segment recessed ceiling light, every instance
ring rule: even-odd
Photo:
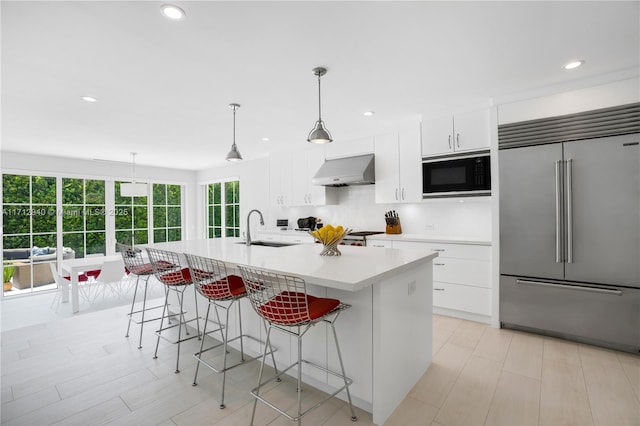
[[[583,60],[576,60],[578,61],[573,61],[566,64],[565,64],[563,68],[567,70],[569,70],[577,68],[584,64],[586,62]]]
[[[177,6],[169,4],[161,5],[161,10],[164,16],[170,19],[175,20],[182,20],[185,16],[184,10]]]
[[[268,137],[264,137],[263,136],[262,141],[267,142],[270,140]]]
[[[97,99],[93,97],[87,96],[82,96],[81,99],[87,102],[89,102],[93,103],[97,102]]]
[[[372,116],[374,115],[374,111],[366,111],[362,114],[365,116]]]

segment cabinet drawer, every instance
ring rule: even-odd
[[[491,258],[491,247],[482,245],[454,244],[445,243],[419,242],[411,242],[397,241],[393,243],[395,248],[408,248],[415,247],[428,248],[439,253],[440,258],[441,257],[466,259],[485,260],[489,261]]]
[[[438,257],[433,260],[433,277],[434,281],[492,288],[491,282],[490,261]]]
[[[491,295],[492,293],[490,289],[453,284],[434,281],[433,286],[433,305],[439,307],[473,313],[484,315],[491,315]]]

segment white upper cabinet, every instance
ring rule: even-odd
[[[290,167],[291,173],[292,201],[290,205],[295,206],[335,204],[337,200],[335,189],[312,184],[312,178],[324,162],[324,151],[318,146],[310,146],[309,149],[293,153]]]
[[[292,199],[292,163],[290,154],[279,153],[271,156],[269,164],[270,172],[269,171],[270,179],[269,183],[270,191],[270,204],[273,206],[287,206],[291,205]]]
[[[420,128],[418,124],[409,129],[400,132],[375,137],[375,173],[376,177],[375,192],[375,203],[399,203],[420,202],[422,197],[421,149],[420,144]]]
[[[427,156],[447,154],[456,152],[475,151],[489,149],[490,145],[490,113],[489,109],[482,109],[423,121],[422,126],[422,156]]]

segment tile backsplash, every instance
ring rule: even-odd
[[[421,203],[403,204],[375,204],[375,185],[338,187],[338,205],[311,207],[272,207],[269,211],[268,228],[276,228],[276,219],[289,219],[289,228],[296,228],[296,220],[301,217],[315,216],[322,219],[324,223],[339,224],[358,230],[377,230],[384,231],[385,227],[384,213],[394,209],[400,218],[404,234],[420,234],[467,237],[473,237],[491,240],[491,197],[448,198],[444,199],[428,200]]]

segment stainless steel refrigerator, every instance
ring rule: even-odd
[[[502,326],[528,330],[637,353],[640,353],[640,133],[611,136],[592,137],[589,131],[568,141],[562,131],[565,127],[559,117],[551,127],[543,121],[528,123],[524,126],[527,136],[522,138],[522,125],[500,130],[499,172],[500,182],[500,319]],[[639,116],[635,115],[636,127],[640,122]]]

